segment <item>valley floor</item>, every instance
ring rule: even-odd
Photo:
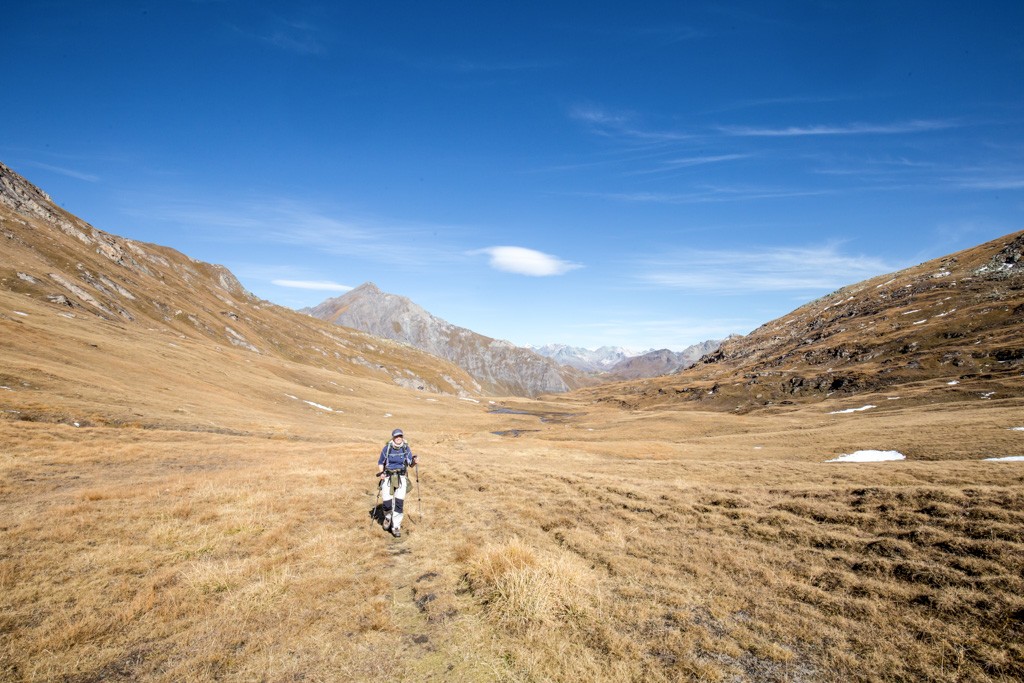
[[[831,414],[822,404],[753,416],[695,412],[626,413],[580,405],[516,401],[511,408],[569,413],[543,422],[535,414],[487,414],[484,403],[453,415],[443,428],[407,430],[422,461],[403,539],[391,539],[371,518],[377,444],[333,438],[326,429],[297,436],[0,421],[0,679],[7,681],[341,681],[676,681],[1009,681],[1024,677],[1024,463],[983,459],[1024,454],[1023,405],[1011,401]],[[900,450],[906,461],[850,464],[823,461],[861,449]]]

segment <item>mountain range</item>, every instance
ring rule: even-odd
[[[341,296],[327,299],[316,306],[299,311],[338,325],[354,328],[375,336],[403,343],[450,361],[470,374],[486,392],[496,395],[535,396],[544,393],[562,392],[591,383],[585,375],[525,348],[516,346],[509,342],[491,338],[452,324],[431,314],[406,297],[381,291],[374,283],[365,283]]]
[[[667,349],[632,353],[620,347],[604,347],[594,350],[558,344],[535,347],[518,347],[507,341],[494,339],[455,325],[430,313],[407,297],[385,292],[372,283],[365,283],[338,297],[329,298],[317,305],[299,311],[323,320],[409,345],[450,361],[469,373],[485,391],[498,395],[528,396],[533,397],[546,393],[558,393],[613,379],[633,379],[673,373],[692,365],[704,355],[717,349],[720,342],[711,340],[675,353]]]
[[[671,407],[681,401],[697,401],[708,407],[744,411],[766,406],[847,397],[870,392],[928,389],[929,400],[952,400],[961,396],[1020,396],[1024,351],[1024,232],[1014,233],[967,250],[841,288],[764,325],[747,335],[687,349],[692,367],[678,371],[679,356],[659,350],[612,364],[600,384],[591,374],[507,342],[488,338],[434,317],[404,297],[384,293],[371,283],[323,303],[305,315],[254,297],[225,267],[197,261],[168,247],[133,241],[99,230],[57,206],[47,194],[0,163],[0,293],[46,306],[60,320],[96,319],[118,334],[161,335],[171,344],[198,344],[248,353],[251,358],[275,359],[426,392],[471,398],[492,395],[535,396],[542,393],[573,391],[582,399],[616,403],[629,408]],[[26,355],[17,371],[8,355],[0,382],[17,382],[33,361]],[[638,363],[655,367],[660,376],[623,381]],[[0,319],[20,324],[22,311],[13,302]],[[626,351],[606,348],[597,364],[607,364]],[[568,362],[573,354],[563,346],[544,349]],[[362,332],[347,326],[355,322],[372,332]]]

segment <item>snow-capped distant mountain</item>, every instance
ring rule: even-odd
[[[673,374],[693,365],[705,355],[714,352],[720,347],[722,340],[708,340],[689,347],[680,352],[676,352],[666,349],[654,350],[625,360],[608,369],[610,374],[625,379],[636,379]]]
[[[641,351],[639,352],[620,347],[607,346],[596,349],[589,349],[558,344],[551,344],[539,347],[527,347],[536,353],[550,358],[558,363],[591,373],[605,373],[625,379],[635,379],[673,373],[692,365],[704,355],[717,349],[722,340],[710,340],[692,346],[680,352],[674,352],[667,349]]]
[[[533,346],[526,347],[538,354],[550,358],[560,364],[569,366],[587,372],[605,372],[618,363],[645,352],[637,352],[621,347],[604,346],[597,349],[590,349],[559,344],[550,344],[539,347]]]

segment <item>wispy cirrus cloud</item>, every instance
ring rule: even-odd
[[[472,251],[471,254],[486,254],[490,256],[489,264],[493,269],[516,274],[538,277],[561,275],[584,266],[566,261],[555,256],[531,249],[514,246],[494,246]]]
[[[220,241],[292,245],[328,254],[357,258],[400,266],[418,266],[462,260],[458,250],[441,243],[434,237],[444,226],[411,224],[385,218],[360,216],[341,219],[329,211],[304,201],[286,198],[271,198],[253,202],[229,201],[210,203],[202,201],[142,201],[137,206],[124,210],[127,214],[148,221],[159,221],[206,235],[207,239]]]
[[[93,183],[99,182],[100,178],[93,174],[84,172],[69,168],[47,164],[41,162],[29,161],[29,165],[83,181]]]
[[[333,291],[344,292],[351,291],[354,287],[330,281],[291,280],[287,279],[275,279],[270,282],[278,286],[290,288],[319,291]]]
[[[592,133],[606,137],[644,143],[655,143],[678,142],[701,137],[691,133],[671,130],[657,130],[635,125],[636,116],[630,113],[609,111],[594,105],[577,105],[569,111],[569,118],[586,124]]]
[[[899,269],[903,265],[890,263],[878,257],[842,254],[835,246],[785,248],[752,246],[741,250],[681,250],[670,255],[644,261],[637,277],[640,282],[659,287],[725,295],[786,291],[827,292],[845,285]]]
[[[1024,177],[1006,178],[983,178],[968,180],[959,179],[955,181],[962,188],[986,190],[1013,190],[1024,189]]]
[[[647,192],[643,191],[625,192],[592,193],[588,195],[616,201],[662,204],[691,204],[736,202],[816,196],[835,194],[835,190],[800,189],[745,186],[704,186],[692,192]]]
[[[918,133],[955,128],[962,124],[951,120],[915,120],[906,122],[885,124],[857,123],[841,125],[820,125],[773,127],[735,126],[724,125],[716,126],[716,130],[727,135],[743,137],[781,137],[867,135],[885,135]]]
[[[629,172],[625,175],[649,175],[669,172],[686,168],[746,159],[755,155],[751,154],[722,154],[720,155],[713,155],[671,158],[661,160],[653,167]]]
[[[230,26],[234,31],[248,38],[284,51],[306,56],[322,56],[328,52],[321,27],[311,22],[277,17],[273,17],[267,25],[259,28],[246,28],[236,25]]]

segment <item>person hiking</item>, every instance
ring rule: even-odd
[[[400,428],[392,431],[392,437],[382,450],[378,460],[378,474],[383,500],[382,509],[384,513],[384,529],[391,532],[394,537],[401,537],[401,524],[403,517],[404,498],[409,488],[409,480],[407,474],[407,466],[417,466],[417,457],[412,452]]]

